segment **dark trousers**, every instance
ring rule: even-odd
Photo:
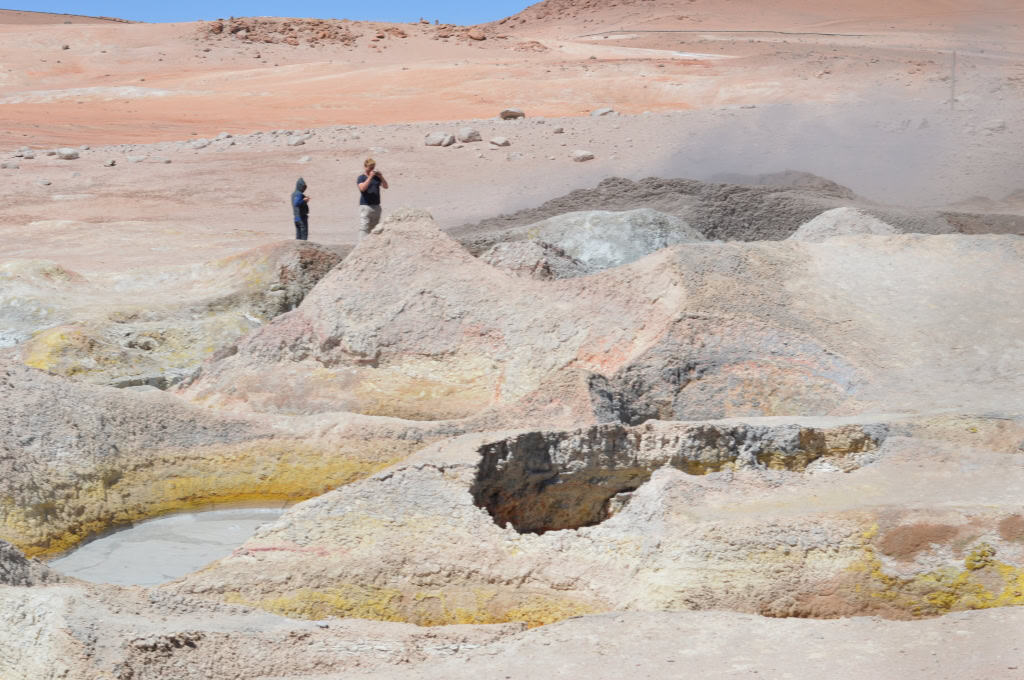
[[[295,225],[296,234],[295,238],[298,240],[308,240],[308,220],[302,220],[301,222],[296,220]]]

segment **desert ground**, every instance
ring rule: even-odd
[[[256,16],[167,25],[0,9],[0,679],[472,678],[477,677],[1024,678],[1024,368],[1024,7],[1010,0],[817,3],[810,0],[548,0],[481,26]],[[207,565],[153,586],[90,582],[52,560],[117,529],[178,513],[240,507],[278,510]],[[355,179],[371,156],[388,180],[382,224],[361,235]],[[295,241],[289,197],[299,176],[310,186],[310,241]],[[155,529],[140,544],[160,555]]]

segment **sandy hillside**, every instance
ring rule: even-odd
[[[374,155],[392,182],[384,208],[404,205],[429,208],[442,226],[452,227],[533,205],[607,177],[681,176],[708,179],[720,173],[768,173],[795,168],[833,179],[869,198],[890,203],[941,206],[956,201],[981,201],[991,213],[1007,210],[1002,200],[1024,185],[1019,157],[1024,70],[1020,65],[1022,8],[1011,2],[922,3],[892,8],[874,0],[822,11],[818,3],[690,2],[558,2],[548,0],[505,20],[478,27],[295,19],[260,19],[153,25],[7,11],[0,13],[0,153],[5,161],[0,206],[1,258],[50,257],[73,269],[98,270],[205,260],[292,235],[286,197],[300,174],[311,185],[312,238],[334,244],[353,241],[356,217],[350,188],[365,156]],[[423,135],[467,125],[480,129],[484,142],[441,148],[424,147]],[[61,146],[79,148],[80,159],[66,162],[45,153]],[[495,116],[506,106],[525,110],[525,121],[498,121]],[[594,162],[572,163],[569,156],[578,148],[596,153]],[[591,118],[589,113],[604,106],[626,116]],[[487,145],[492,137],[508,138],[508,148]],[[302,145],[291,146],[295,136],[313,133]]]

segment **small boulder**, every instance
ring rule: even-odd
[[[482,41],[486,39],[486,36],[483,31],[477,28],[473,28],[468,31],[467,35],[471,40],[478,41]]]
[[[194,140],[190,145],[192,149],[196,149],[197,150],[205,148],[210,144],[209,140],[205,139]]]
[[[495,137],[490,140],[490,144],[500,147],[505,147],[510,146],[510,141],[506,137],[502,137],[498,136],[500,137]]]
[[[37,183],[41,186],[49,186],[53,183],[50,180],[46,179],[39,179]]]
[[[33,151],[29,150],[22,153],[22,157],[25,159],[33,159],[35,158],[35,154]]]
[[[226,132],[222,132],[217,135],[216,140],[219,141],[232,138],[234,136],[231,134]]]
[[[452,136],[442,132],[432,132],[425,135],[424,142],[425,146],[444,146],[445,139]]]
[[[114,159],[109,159],[103,162],[104,167],[114,167],[116,164],[116,160]]]
[[[604,116],[616,113],[613,109],[608,107],[604,107],[593,110],[590,115],[593,117],[599,117]]]
[[[126,156],[126,160],[131,163],[139,163],[145,161],[147,157],[145,156],[140,156],[134,155],[132,156]]]
[[[465,143],[482,141],[482,137],[480,132],[473,128],[466,127],[458,130],[457,137],[459,141]]]
[[[523,118],[525,117],[525,113],[521,109],[515,108],[508,108],[500,111],[499,117],[504,120],[507,120]]]
[[[564,128],[560,127],[555,127],[552,132],[554,134],[563,134],[564,132]]]
[[[10,169],[15,170],[19,169],[19,163],[12,161],[8,161],[6,162],[0,163],[0,169]]]
[[[571,156],[572,160],[576,162],[583,162],[595,159],[595,156],[592,152],[585,150],[574,150]]]
[[[63,160],[74,160],[79,158],[79,151],[72,148],[61,148],[56,151],[56,155]]]

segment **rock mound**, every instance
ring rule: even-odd
[[[450,231],[474,253],[482,252],[497,243],[514,238],[518,228],[569,212],[596,210],[620,211],[644,208],[656,210],[683,220],[707,239],[751,241],[785,239],[805,223],[824,212],[839,207],[852,206],[893,226],[902,233],[954,233],[967,216],[952,218],[947,214],[876,206],[865,201],[851,203],[848,190],[833,182],[810,174],[788,171],[784,173],[757,177],[771,184],[751,186],[705,182],[683,179],[646,178],[637,182],[620,178],[606,178],[594,188],[576,190],[536,207],[457,227]],[[1006,233],[1006,229],[993,227],[975,230],[996,233]],[[993,220],[971,216],[988,225]]]
[[[511,287],[505,273],[472,256],[425,217],[388,222],[319,283],[298,308],[273,320],[238,344],[238,353],[208,363],[184,395],[210,405],[243,403],[255,411],[325,413],[339,410],[417,420],[462,420],[465,428],[506,427],[525,418],[559,427],[595,422],[767,415],[846,414],[969,403],[1004,409],[1020,402],[1024,369],[1017,356],[998,349],[1015,341],[1007,310],[1017,310],[1015,292],[1024,285],[1024,247],[1013,237],[958,237],[892,236],[853,244],[784,242],[679,244],[640,260],[584,277],[545,282],[521,278]],[[573,252],[573,230],[555,221],[535,234],[591,266],[608,263],[608,250]],[[986,387],[971,388],[973,371],[984,369],[993,353],[1004,357]],[[611,253],[623,259],[632,241]],[[602,242],[582,237],[582,249]],[[959,272],[957,277],[935,276],[946,269]],[[967,355],[955,347],[979,347]]]
[[[851,235],[891,235],[899,233],[896,228],[858,210],[850,207],[842,207],[827,211],[800,226],[789,238],[798,241],[820,242],[831,237]]]
[[[204,40],[235,40],[247,43],[282,44],[296,46],[300,44],[314,45],[323,44],[338,44],[353,46],[364,34],[354,22],[343,20],[265,17],[247,17],[201,22],[197,30],[197,36]],[[376,31],[370,26],[371,35],[376,35]],[[393,30],[403,34],[401,30],[394,26]]]
[[[839,199],[848,200],[858,199],[855,192],[850,188],[828,179],[811,173],[793,170],[786,170],[781,172],[754,175],[732,174],[722,174],[716,175],[711,178],[713,182],[749,186],[763,186],[793,189],[805,189],[819,195],[832,196]]]

